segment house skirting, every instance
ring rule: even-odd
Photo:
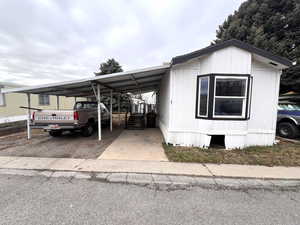
[[[225,145],[226,149],[230,149],[243,148],[251,146],[269,146],[274,144],[275,138],[275,131],[265,130],[260,130],[238,131],[229,132],[221,131],[215,132],[193,131],[168,130],[164,123],[159,122],[159,126],[164,137],[164,140],[166,143],[180,146],[192,146],[204,148],[208,148],[210,145],[212,135],[225,135]]]

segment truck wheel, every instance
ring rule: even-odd
[[[53,137],[58,137],[62,135],[62,131],[49,131],[49,135]]]
[[[82,134],[84,137],[88,137],[92,135],[94,131],[94,129],[93,124],[89,123],[84,127],[82,129]]]
[[[299,135],[299,131],[297,126],[292,123],[288,122],[281,122],[283,123],[279,123],[278,128],[278,129],[279,136],[286,138],[294,138],[298,136]]]

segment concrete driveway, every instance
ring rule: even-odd
[[[111,145],[107,147],[103,154],[97,159],[102,159],[133,160],[139,160],[162,161],[168,161],[163,149],[162,145],[163,139],[161,132],[158,128],[150,128],[152,129],[138,130],[125,130],[121,133],[119,137],[115,139]]]

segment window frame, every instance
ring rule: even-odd
[[[210,76],[208,75],[201,75],[197,77],[197,88],[196,105],[196,117],[199,118],[208,118],[209,112],[209,106],[210,88]],[[200,106],[201,84],[201,79],[208,77],[208,83],[207,96],[206,111],[206,115],[200,115]]]
[[[197,76],[196,97],[196,102],[195,117],[196,119],[219,120],[250,120],[251,105],[253,78],[250,74],[228,74],[214,73],[212,74],[207,74],[199,75]],[[218,115],[214,115],[215,105],[216,82],[217,78],[235,78],[240,79],[238,78],[244,79],[246,80],[245,91],[245,96],[240,96],[240,98],[245,99],[243,105],[243,107],[245,107],[241,116],[234,116]],[[199,80],[201,77],[205,77],[207,76],[209,77],[209,81],[208,102],[208,113],[207,117],[201,116],[199,116],[199,108],[198,110],[200,103],[199,94]],[[239,97],[237,96],[222,96],[225,98],[231,98],[236,99]]]
[[[245,76],[230,76],[216,75],[214,81],[214,87],[213,106],[213,118],[245,118],[247,111],[246,113],[247,107],[246,107],[248,100],[247,102],[247,98],[248,86],[249,78]],[[246,82],[245,87],[245,91],[243,96],[217,96],[216,93],[216,87],[217,79],[230,79],[245,80]],[[242,113],[239,117],[239,115],[216,115],[215,112],[216,98],[221,99],[242,99],[243,101],[242,109]]]
[[[0,103],[0,107],[6,107],[6,96],[4,92],[3,94],[1,88],[2,90],[3,86],[0,86],[0,99],[1,97],[3,101],[1,105]]]
[[[49,106],[50,104],[50,95],[40,94],[39,93],[38,99],[39,97],[38,102],[39,100],[39,105],[42,106]],[[40,100],[44,99],[43,100],[44,102],[45,95],[46,96],[48,96],[48,103],[45,103]]]
[[[6,105],[5,93],[2,93],[0,89],[0,99],[1,97],[3,101],[1,105],[0,103],[0,107],[5,107]]]

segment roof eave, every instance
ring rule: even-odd
[[[287,59],[273,54],[264,50],[260,49],[248,44],[238,40],[234,39],[227,41],[207,47],[190,53],[175,57],[172,60],[172,65],[181,64],[179,63],[184,63],[194,58],[196,58],[216,51],[230,46],[234,46],[236,47],[261,56],[269,59],[270,60],[282,65],[283,67],[287,68],[292,66],[293,65],[292,61],[291,61]]]

